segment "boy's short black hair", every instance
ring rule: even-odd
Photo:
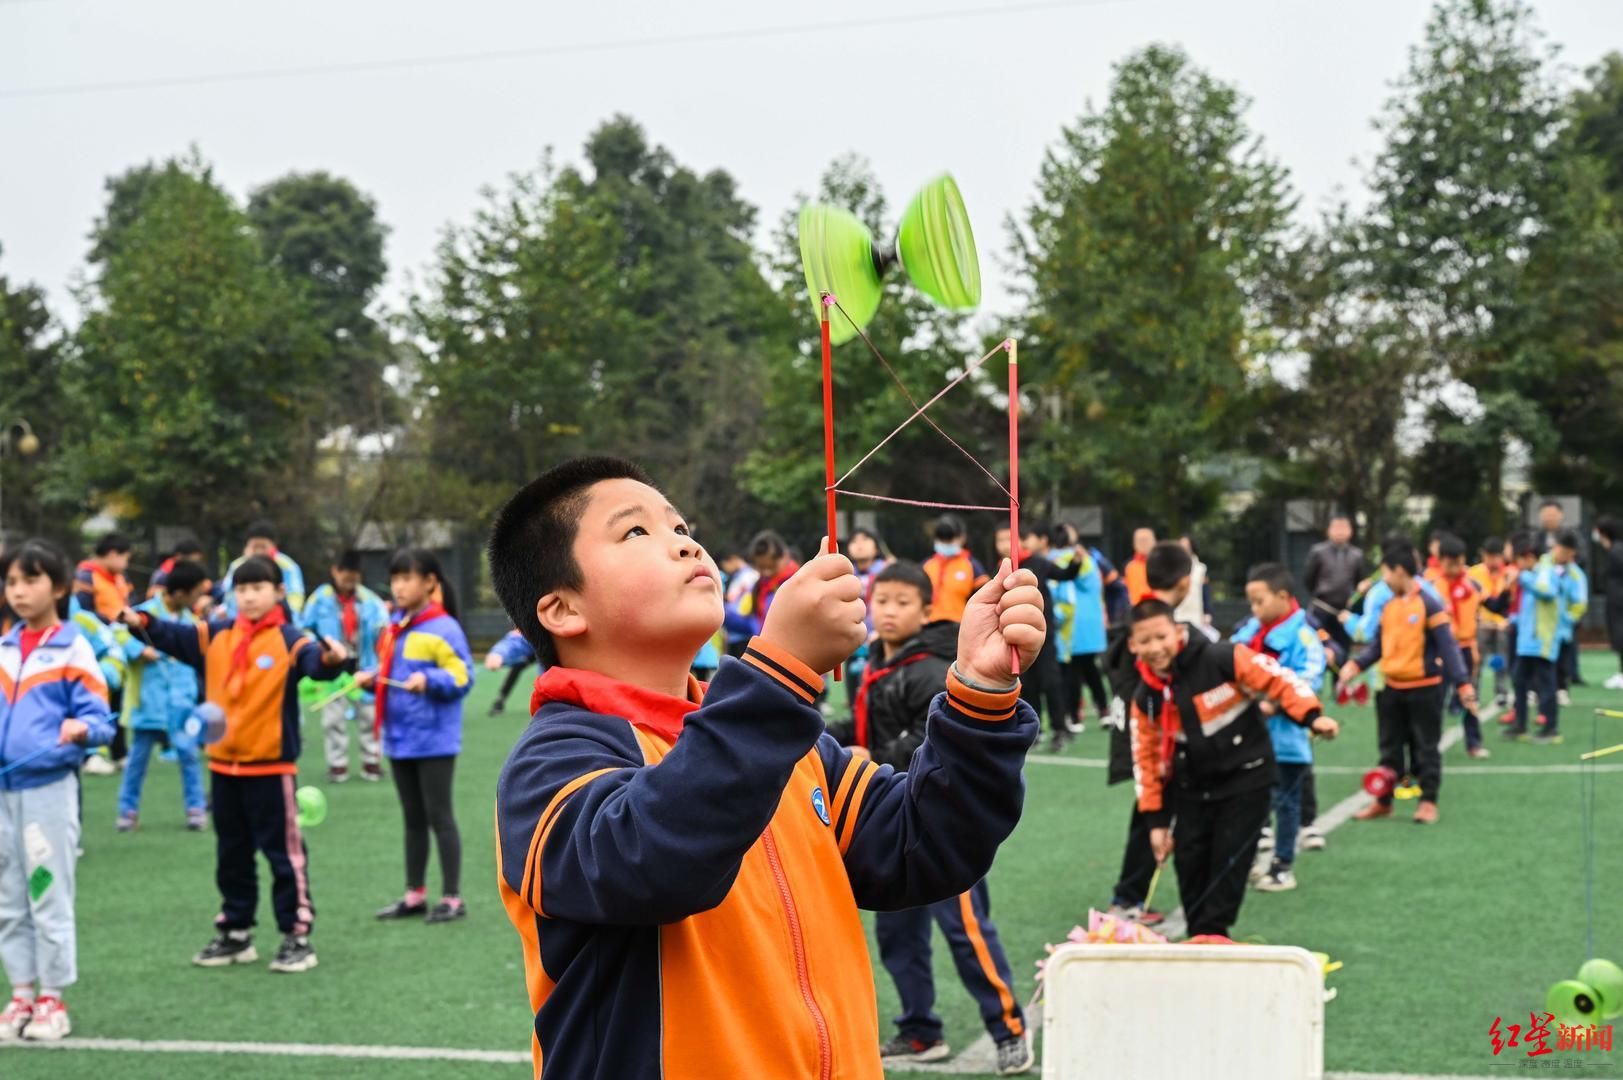
[[[943,514],[936,522],[933,529],[934,540],[945,542],[967,535],[967,528],[962,519],[952,514]]]
[[[340,553],[334,561],[333,565],[335,569],[347,572],[360,572],[363,567],[363,561],[362,554],[358,551],[351,548]]]
[[[99,557],[112,553],[129,553],[132,549],[132,544],[127,536],[118,532],[111,532],[98,539],[94,547],[94,554]]]
[[[267,556],[257,555],[248,558],[238,565],[231,575],[233,586],[261,583],[268,583],[274,586],[283,586],[284,580],[280,568],[275,561]]]
[[[269,540],[273,545],[277,543],[276,527],[269,521],[262,518],[251,523],[248,527],[245,534],[245,540],[264,539]]]
[[[1539,555],[1540,544],[1537,536],[1533,533],[1524,531],[1513,535],[1511,542],[1514,556],[1519,558],[1525,555]]]
[[[1554,545],[1576,551],[1580,550],[1581,540],[1577,530],[1567,527],[1556,532],[1554,539]]]
[[[1245,583],[1259,582],[1264,584],[1271,592],[1294,593],[1294,578],[1290,571],[1282,564],[1275,562],[1263,562],[1255,565],[1248,570]]]
[[[888,564],[874,579],[874,586],[885,583],[896,583],[913,586],[917,589],[925,606],[931,605],[933,598],[933,588],[929,577],[917,563],[907,560],[898,560]]]
[[[1171,590],[1193,573],[1193,557],[1178,541],[1160,541],[1155,544],[1146,556],[1146,583],[1152,590]]]
[[[1499,536],[1491,535],[1483,541],[1480,550],[1483,555],[1493,554],[1502,556],[1505,548],[1505,539]]]
[[[4,580],[14,565],[26,576],[44,575],[51,581],[53,588],[64,590],[56,604],[57,616],[66,620],[70,609],[70,593],[72,573],[67,555],[54,544],[42,538],[30,538],[19,546],[0,554],[0,581]]]
[[[1564,512],[1564,508],[1559,500],[1554,498],[1547,498],[1539,503],[1539,510],[1547,508],[1555,508]]]
[[[1417,554],[1411,545],[1405,543],[1388,545],[1382,555],[1382,565],[1387,568],[1403,570],[1412,575],[1419,575],[1419,563]]]
[[[1609,514],[1598,519],[1595,526],[1596,531],[1610,542],[1616,542],[1620,533],[1620,527],[1618,519]]]
[[[1438,558],[1464,558],[1467,553],[1467,547],[1464,541],[1456,535],[1444,533],[1439,539]]]
[[[573,555],[573,545],[591,486],[601,482],[624,478],[655,487],[649,476],[636,463],[613,457],[597,456],[571,459],[552,468],[516,492],[498,512],[486,547],[493,588],[506,613],[545,666],[555,665],[558,659],[555,644],[539,623],[536,608],[540,598],[560,588],[579,588],[582,584],[581,570]]]
[[[205,550],[199,540],[193,536],[186,536],[176,542],[171,553],[172,557],[178,559],[185,559],[192,556],[200,556],[205,554]]]
[[[1033,536],[1048,538],[1052,526],[1046,521],[1040,520],[1022,520],[1021,525],[1021,534],[1022,538]]]
[[[749,561],[770,556],[776,558],[788,554],[788,546],[783,537],[776,531],[768,529],[760,532],[751,540],[748,552]]]
[[[199,563],[191,560],[179,559],[166,576],[162,587],[166,593],[177,594],[188,592],[209,580],[208,571]]]
[[[1141,623],[1160,617],[1164,617],[1176,622],[1175,610],[1171,605],[1157,597],[1148,597],[1143,599],[1130,610],[1130,625],[1135,627]]]
[[[1069,548],[1072,544],[1070,527],[1063,523],[1058,523],[1050,526],[1047,534],[1050,545],[1055,548]]]

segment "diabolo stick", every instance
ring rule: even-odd
[[[1623,719],[1623,711],[1604,708],[1597,708],[1593,711],[1596,715],[1611,718]]]
[[[1008,411],[1009,444],[1010,540],[1011,568],[1017,570],[1020,565],[1019,491],[1018,388],[1018,371],[1017,344],[1013,338],[1005,339],[1004,346],[1008,356],[1009,403]],[[1021,674],[1018,650],[1011,646],[1011,673],[1017,677]]]
[[[825,291],[821,296],[820,316],[825,468],[825,491],[829,552],[838,552],[838,543],[835,482],[834,424],[830,313],[836,298]],[[836,664],[833,674],[835,682],[842,681],[841,665]]]
[[[1618,744],[1613,746],[1593,751],[1580,755],[1579,761],[1586,761],[1595,759],[1615,753],[1623,752],[1623,744]]]

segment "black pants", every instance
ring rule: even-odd
[[[442,894],[447,897],[459,897],[461,854],[460,834],[454,816],[452,797],[455,756],[391,760],[391,769],[405,820],[405,846],[406,884],[408,890],[425,888],[431,829],[438,849],[442,878]]]
[[[1066,710],[1061,674],[1051,635],[1045,642],[1029,671],[1022,672],[1020,696],[1042,717],[1046,707],[1050,732],[1057,734],[1065,731]]]
[[[1149,885],[1157,866],[1149,838],[1149,827],[1139,810],[1135,798],[1119,878],[1113,889],[1112,904],[1124,907],[1135,907],[1145,903]]]
[[[1013,993],[1011,969],[990,915],[988,886],[984,879],[964,894],[920,908],[875,914],[875,935],[882,962],[897,986],[902,1011],[894,1020],[900,1034],[928,1041],[942,1039],[944,1025],[934,1009],[936,996],[931,955],[932,923],[940,926],[949,946],[960,979],[977,1004],[987,1030],[997,1042],[1025,1033],[1024,1014]]]
[[[1552,735],[1558,733],[1559,711],[1557,668],[1559,662],[1531,656],[1519,656],[1513,670],[1513,685],[1515,697],[1515,722],[1512,729],[1516,734],[1526,733],[1529,729],[1527,698],[1530,692],[1537,697],[1539,712],[1546,720],[1545,733]]]
[[[1558,659],[1558,688],[1564,690],[1573,685],[1583,685],[1578,666],[1578,651],[1575,639],[1561,644]]]
[[[1069,715],[1077,715],[1081,707],[1083,687],[1085,683],[1097,715],[1103,717],[1108,713],[1109,701],[1102,675],[1098,666],[1098,654],[1077,654],[1072,656],[1070,662],[1064,666],[1065,686],[1065,704]]]
[[[1183,796],[1175,799],[1174,864],[1190,937],[1205,934],[1228,935],[1239,913],[1262,828],[1266,824],[1272,804],[1272,787],[1264,787],[1225,799],[1207,801]]]
[[[528,664],[526,663],[509,667],[502,686],[494,704],[498,707],[504,706],[506,701],[511,694]]]
[[[129,755],[128,739],[125,725],[117,722],[122,713],[122,689],[110,691],[109,698],[110,715],[114,722],[114,734],[108,746],[109,759],[115,763],[124,761]]]
[[[1315,823],[1318,808],[1315,773],[1310,767],[1302,779],[1301,824],[1304,828],[1311,826]]]
[[[1420,785],[1422,800],[1436,802],[1440,790],[1442,767],[1439,745],[1441,737],[1446,690],[1441,684],[1413,689],[1397,689],[1389,687],[1380,692],[1385,701],[1377,705],[1379,763],[1392,769],[1400,775],[1412,775]],[[1389,794],[1380,801],[1389,806],[1393,798]]]
[[[298,811],[295,799],[296,777],[292,774],[264,776],[230,776],[212,772],[211,792],[214,830],[217,838],[216,882],[223,902],[215,924],[223,930],[246,930],[254,926],[258,901],[256,852],[264,856],[272,869],[272,900],[278,928],[283,933],[309,934],[315,919],[308,878],[308,853],[297,822]]]

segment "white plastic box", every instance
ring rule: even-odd
[[[1303,948],[1277,946],[1069,944],[1055,950],[1045,967],[1043,1080],[1247,1080],[1323,1080],[1324,982],[1320,962]]]

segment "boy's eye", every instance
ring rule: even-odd
[[[628,530],[623,539],[628,539],[637,535],[648,536],[647,530],[640,526],[634,526]]]
[[[678,524],[675,528],[676,534],[685,536],[689,535],[688,527],[684,524]]]

